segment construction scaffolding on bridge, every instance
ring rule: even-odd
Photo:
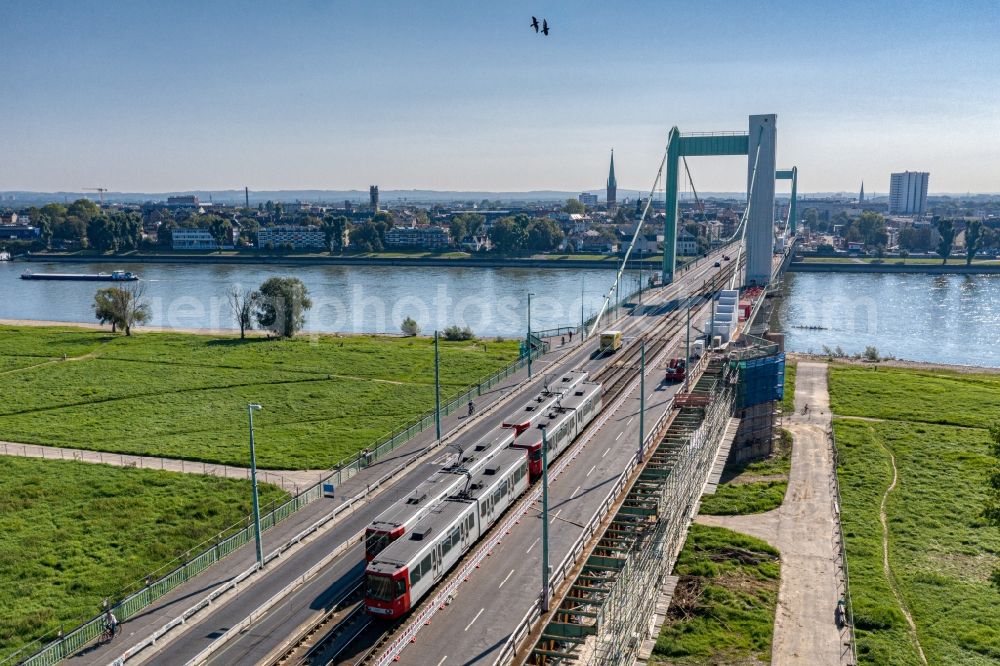
[[[543,630],[526,662],[532,664],[632,664],[648,631],[649,621],[663,581],[673,568],[704,485],[717,455],[718,445],[730,421],[738,382],[739,364],[732,364],[724,355],[710,358],[707,369],[688,395],[674,404],[679,410],[613,518]]]
[[[730,365],[739,372],[740,379],[737,385],[734,403],[735,414],[740,420],[740,425],[730,452],[730,461],[735,462],[765,457],[773,453],[775,444],[780,437],[782,421],[781,403],[784,395],[784,373],[785,357],[778,344],[759,338],[744,335],[745,346],[733,351],[730,355]]]

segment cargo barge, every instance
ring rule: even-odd
[[[30,280],[52,280],[75,281],[95,281],[128,282],[139,280],[139,276],[129,271],[117,270],[108,273],[103,272],[95,274],[57,273],[34,273],[27,271],[21,275],[21,279]]]

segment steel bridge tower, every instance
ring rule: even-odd
[[[672,283],[675,271],[678,211],[678,193],[680,158],[690,156],[748,156],[747,188],[749,203],[747,215],[745,285],[766,285],[770,278],[774,236],[774,197],[776,170],[776,113],[749,116],[749,129],[747,133],[727,132],[681,134],[676,126],[670,130],[666,162],[664,244],[662,275],[664,285]],[[754,179],[755,165],[758,175]]]

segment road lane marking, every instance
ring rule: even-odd
[[[596,463],[588,472],[586,476],[589,477],[596,467]]]
[[[481,609],[474,617],[467,626],[466,626],[464,631],[468,631],[468,630],[475,622],[478,618],[484,612],[485,608],[481,608]]]
[[[615,441],[618,441],[622,435],[623,433],[621,432],[616,436]]]
[[[626,422],[626,427],[631,424],[631,422],[635,419],[633,418],[635,417],[631,418]]]
[[[572,494],[571,493],[570,499],[573,499],[576,495],[576,494],[581,488],[581,486],[577,486],[577,487]]]
[[[446,654],[438,663],[437,666],[441,666],[445,661],[448,658]]]
[[[511,570],[508,574],[499,585],[498,589],[503,587],[503,586],[512,575],[514,573],[515,569],[511,569]]]
[[[533,547],[537,544],[540,539],[540,537],[535,539],[526,551],[526,553],[530,553]]]
[[[560,509],[560,510],[556,512],[550,521],[550,523],[554,523],[554,521],[558,518],[560,513],[561,513],[562,509]]]
[[[605,457],[610,450],[610,446],[602,455],[601,458]]]

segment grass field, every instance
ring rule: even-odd
[[[657,639],[650,663],[665,666],[669,664],[740,664],[769,663],[774,619],[780,576],[779,552],[764,542],[729,530],[695,524],[691,528],[675,570],[680,579],[664,624]]]
[[[63,627],[67,630],[98,613],[103,597],[116,598],[117,592],[242,519],[250,512],[249,483],[242,481],[139,469],[125,469],[76,462],[0,457],[0,658],[21,645]],[[266,484],[261,486],[262,504],[285,497],[282,491]]]
[[[258,402],[265,407],[255,420],[258,465],[270,469],[327,468],[434,407],[433,342],[427,339],[366,336],[284,340],[221,338],[189,334],[143,333],[129,338],[76,328],[0,327],[0,361],[5,399],[0,406],[0,436],[2,440],[247,465],[245,403]],[[452,395],[517,358],[518,342],[441,342],[442,397]]]
[[[997,415],[1000,393],[997,376],[881,369],[876,372],[833,364],[830,383],[835,414],[886,419],[878,422],[835,418],[843,506],[842,511],[860,659],[865,664],[915,665],[920,663],[904,617],[882,567],[880,502],[892,479],[890,451],[894,455],[899,482],[888,498],[889,554],[892,578],[914,619],[920,643],[930,664],[995,664],[1000,662],[1000,592],[987,580],[1000,554],[1000,531],[986,526],[981,517],[990,462],[985,426]]]
[[[740,515],[766,512],[777,508],[782,504],[787,488],[791,464],[792,437],[788,431],[782,431],[781,443],[771,456],[765,459],[729,465],[723,470],[722,481],[714,494],[703,496],[699,513],[709,515]]]
[[[795,384],[797,365],[786,360],[784,390],[783,396],[782,409],[785,414],[790,414],[794,413],[794,406]]]

